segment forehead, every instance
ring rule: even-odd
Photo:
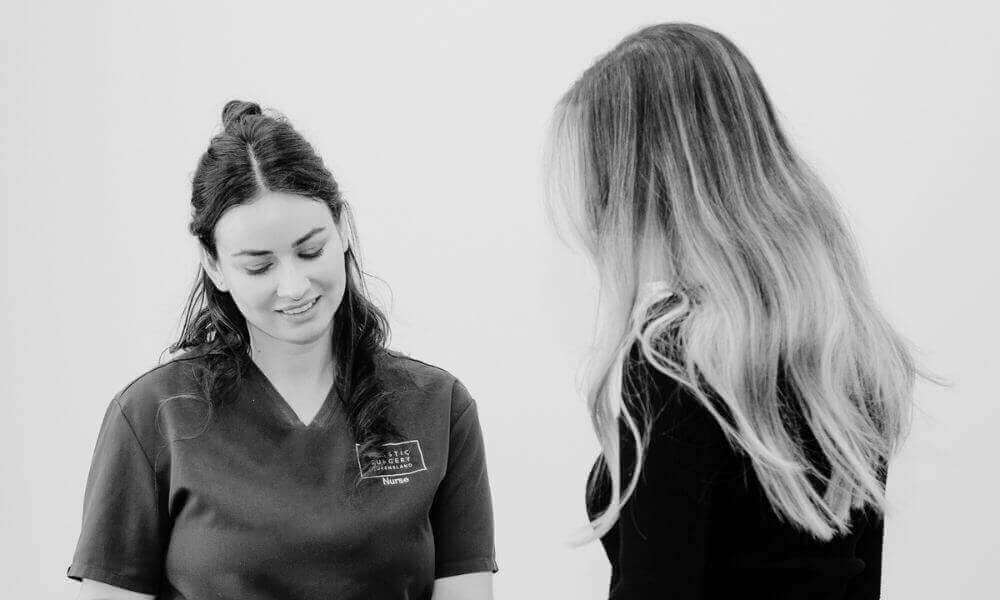
[[[289,247],[297,240],[314,228],[325,227],[329,230],[334,224],[332,213],[324,202],[295,194],[268,191],[249,202],[231,207],[225,211],[216,224],[214,234],[216,245],[221,249],[238,251],[245,249],[264,250]]]

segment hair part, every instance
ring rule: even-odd
[[[589,539],[601,536],[614,524],[638,482],[651,423],[640,396],[623,389],[628,353],[637,344],[645,361],[683,386],[710,412],[735,448],[748,457],[773,509],[781,517],[822,540],[850,529],[850,509],[867,505],[883,511],[885,469],[908,424],[916,367],[907,346],[876,307],[852,236],[833,197],[787,142],[757,72],[734,44],[716,32],[691,24],[662,24],[634,32],[590,67],[562,98],[554,114],[548,149],[550,215],[580,240],[597,268],[601,282],[600,326],[585,393],[611,486],[611,502],[593,521]],[[635,467],[627,483],[621,480],[619,420],[635,440]],[[812,439],[820,452],[808,450]]]

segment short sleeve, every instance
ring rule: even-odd
[[[140,443],[120,404],[120,397],[116,397],[107,410],[100,430],[85,490],[82,527],[68,576],[76,580],[91,579],[140,593],[155,594],[159,591],[162,578],[167,527],[158,504],[157,484],[153,465]]]
[[[439,578],[474,572],[497,571],[494,546],[494,528],[491,497],[486,465],[484,444],[475,404],[465,387],[456,380],[452,390],[451,420],[447,469],[435,496],[430,515],[435,547],[435,577]]]

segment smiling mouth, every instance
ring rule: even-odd
[[[311,301],[305,304],[296,307],[285,309],[277,310],[281,313],[287,315],[296,315],[304,313],[309,310],[318,302],[319,296],[318,296]]]

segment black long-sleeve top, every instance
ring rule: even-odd
[[[601,540],[612,566],[610,593],[611,600],[750,598],[771,599],[854,600],[879,598],[883,533],[882,518],[866,510],[852,513],[852,532],[824,542],[780,519],[772,508],[747,457],[731,447],[719,425],[693,395],[670,378],[648,367],[641,367],[648,385],[653,385],[649,397],[654,420],[640,481],[632,498],[624,505],[619,520]],[[587,499],[591,515],[605,507],[610,493],[607,477],[599,477],[596,493]],[[623,480],[627,482],[634,466],[630,433],[622,426]]]

